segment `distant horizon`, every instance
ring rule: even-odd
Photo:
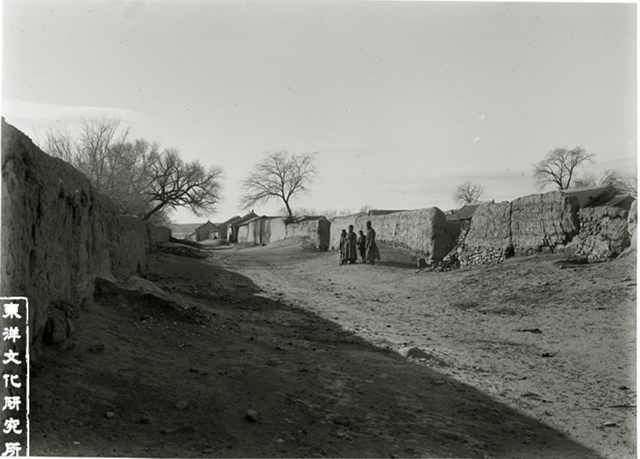
[[[607,170],[637,171],[637,6],[631,3],[367,2],[233,2],[115,0],[110,2],[13,0],[4,2],[2,116],[38,143],[50,128],[72,128],[81,117],[115,116],[131,128],[132,136],[160,142],[163,147],[178,147],[185,160],[223,167],[226,176],[218,212],[198,217],[182,208],[170,217],[177,222],[221,221],[248,212],[239,208],[242,181],[266,151],[317,152],[319,177],[311,185],[309,194],[293,199],[294,208],[358,212],[364,205],[380,209],[457,208],[452,193],[467,179],[486,187],[482,200],[500,202],[548,191],[536,189],[531,166],[555,148],[581,146],[596,159],[579,173],[600,176]],[[275,201],[253,209],[257,214],[278,215],[283,204]]]

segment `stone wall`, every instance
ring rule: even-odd
[[[31,342],[38,343],[42,338],[45,325],[50,318],[63,316],[67,322],[78,314],[81,308],[92,300],[95,276],[124,277],[138,273],[144,274],[147,267],[146,249],[148,245],[147,225],[132,217],[120,217],[116,208],[109,200],[97,194],[87,179],[70,165],[61,160],[50,157],[37,148],[25,135],[2,120],[2,222],[0,290],[3,296],[27,296],[30,304]]]
[[[628,218],[629,212],[623,209],[613,207],[604,206],[592,208],[584,208],[579,210],[578,214],[580,225],[580,231],[569,246],[575,256],[585,257],[591,262],[606,261],[619,255],[631,245],[631,237],[628,230]]]
[[[580,226],[577,215],[579,204],[577,198],[573,196],[568,196],[559,191],[532,195],[519,198],[511,202],[511,240],[515,255],[530,255],[536,252],[555,252],[557,247],[567,244],[579,230]]]

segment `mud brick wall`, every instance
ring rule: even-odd
[[[315,246],[317,250],[325,251],[328,250],[330,241],[330,222],[325,218],[321,218],[319,219],[310,219],[295,223],[288,223],[286,226],[286,238],[303,238],[312,242]]]
[[[353,225],[355,231],[358,235],[358,230],[362,229],[364,232],[365,228],[363,224],[362,228],[356,227],[356,221],[357,215],[352,215],[350,216],[345,216],[335,217],[331,220],[330,225],[330,240],[329,245],[331,250],[339,250],[340,245],[340,235],[343,229],[347,232],[349,225]]]
[[[132,217],[120,217],[113,203],[97,194],[87,179],[69,164],[46,155],[22,133],[2,119],[2,222],[0,290],[3,296],[28,296],[30,304],[31,341],[37,344],[42,338],[49,317],[56,317],[63,323],[78,315],[81,307],[92,300],[95,276],[109,276],[122,277],[146,271],[146,248],[148,244],[146,225]]]
[[[413,251],[417,257],[426,259],[427,265],[442,260],[454,246],[458,233],[453,231],[451,226],[447,224],[445,215],[439,208],[433,207],[431,208],[397,212],[385,215],[373,216],[359,216],[356,220],[356,230],[361,229],[366,230],[366,222],[371,221],[378,241],[407,248]]]
[[[479,206],[473,215],[470,227],[464,242],[464,247],[458,256],[461,266],[468,266],[472,267],[483,266],[503,261],[512,252],[511,231],[511,203],[507,202],[500,203],[487,203]]]
[[[274,218],[267,220],[268,229],[268,241],[273,242],[280,241],[286,239],[287,231],[285,222],[285,218]]]
[[[161,243],[165,242],[169,242],[172,236],[172,233],[170,228],[162,226],[157,226],[147,221],[147,233],[148,243],[152,246]]]
[[[628,230],[628,220],[629,212],[619,208],[604,206],[603,207],[587,208],[580,209],[578,213],[580,224],[580,231],[569,246],[575,255],[585,257],[590,261],[606,261],[615,257],[631,245],[631,236]]]
[[[540,251],[555,252],[556,247],[568,243],[579,230],[579,224],[577,214],[579,206],[577,198],[566,195],[559,191],[549,193],[532,195],[519,198],[511,202],[511,240],[515,255],[529,255]]]

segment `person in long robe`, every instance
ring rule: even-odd
[[[357,246],[362,260],[362,264],[366,262],[366,237],[363,231],[359,229],[359,236],[357,240]]]
[[[380,260],[380,254],[375,240],[376,234],[374,229],[373,229],[370,220],[366,224],[366,228],[367,230],[365,247],[366,249],[366,256],[367,264],[374,264],[376,260]]]
[[[347,235],[345,255],[346,260],[348,264],[352,264],[356,263],[357,259],[357,238],[353,225],[349,225]]]
[[[346,230],[343,229],[341,233],[340,241],[339,245],[340,259],[340,265],[342,265],[346,263],[346,255],[347,235]]]

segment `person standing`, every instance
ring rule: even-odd
[[[346,255],[347,235],[346,230],[343,229],[341,233],[339,248],[340,254],[340,265],[342,265],[346,263]]]
[[[354,264],[357,260],[357,237],[354,231],[353,225],[349,225],[348,230],[346,244],[345,257],[348,264]]]
[[[362,260],[362,264],[366,262],[366,238],[363,231],[359,229],[359,236],[357,240],[357,246]]]
[[[374,264],[376,260],[380,260],[380,254],[375,240],[376,234],[374,229],[372,228],[371,221],[367,221],[366,226],[367,230],[365,248],[366,246],[366,259],[368,264]]]

